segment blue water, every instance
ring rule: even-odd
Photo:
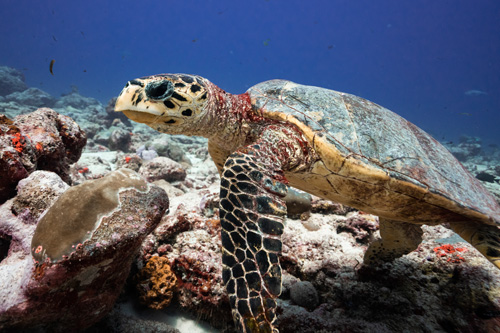
[[[105,103],[119,92],[126,81],[135,77],[167,72],[183,72],[203,75],[229,92],[240,93],[256,83],[273,78],[281,78],[352,93],[369,99],[393,110],[441,140],[455,140],[462,134],[482,137],[485,142],[500,143],[500,1],[496,0],[419,0],[411,1],[389,0],[332,0],[312,1],[299,0],[211,1],[205,0],[79,1],[1,0],[0,5],[0,64],[24,70],[28,85],[38,87],[57,97],[62,93],[71,91],[71,85],[77,86],[82,95],[94,97]],[[50,59],[55,59],[53,77],[49,72]]]

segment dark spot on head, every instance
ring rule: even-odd
[[[137,97],[137,98],[133,104],[136,105],[140,102],[142,101],[143,97],[144,97],[142,93],[140,93]]]
[[[192,115],[192,111],[191,109],[187,109],[183,111],[182,110],[182,115],[186,116],[190,116]]]
[[[175,104],[169,100],[166,100],[163,102],[166,107],[171,109],[175,108]]]
[[[166,124],[173,124],[177,122],[173,119],[168,119],[170,120],[163,122]]]
[[[206,92],[199,98],[203,100],[207,98],[207,92]]]
[[[136,81],[135,79],[130,81],[127,83],[127,87],[130,83],[130,85],[137,85],[143,87],[144,87],[144,82],[137,80]]]
[[[184,82],[189,83],[193,83],[194,81],[192,77],[190,76],[185,75],[181,75],[180,77]]]
[[[166,99],[175,94],[174,89],[172,82],[165,80],[156,80],[158,81],[153,81],[149,83],[145,88],[145,92],[147,97],[154,100],[162,100]]]
[[[201,87],[199,85],[193,84],[195,85],[192,85],[190,89],[191,91],[191,92],[195,93],[201,90]]]
[[[185,87],[185,84],[180,82],[176,83],[175,82],[175,87]]]
[[[172,95],[172,97],[180,101],[184,101],[183,102],[187,101],[187,99],[183,97],[184,96],[177,94],[179,93],[174,92]]]
[[[205,85],[202,79],[197,77],[196,76],[196,80],[201,87],[205,87]]]

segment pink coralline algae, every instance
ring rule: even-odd
[[[0,175],[0,203],[15,195],[15,188],[19,180],[25,178],[32,172],[36,170],[43,170],[55,172],[66,182],[70,184],[69,171],[69,165],[78,161],[86,141],[86,135],[72,119],[47,108],[43,108],[31,113],[17,116],[12,120],[0,114]]]

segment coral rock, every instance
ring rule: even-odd
[[[36,170],[43,170],[55,172],[65,181],[69,183],[69,165],[77,161],[86,142],[86,135],[72,119],[47,108],[43,108],[29,114],[17,116],[12,121],[4,116],[0,116],[0,175],[0,203],[11,197],[15,194],[15,188],[19,180],[25,178],[32,172]]]
[[[113,131],[110,136],[109,139],[108,145],[110,149],[115,150],[120,150],[126,152],[129,150],[129,145],[131,141],[131,136],[129,131],[119,128]]]
[[[140,167],[139,173],[144,177],[150,182],[158,180],[163,179],[169,182],[177,181],[181,181],[185,179],[187,174],[185,169],[178,163],[166,157],[157,157],[149,161],[147,161]]]
[[[47,171],[35,171],[26,178],[21,180],[17,186],[17,195],[14,199],[12,205],[12,212],[16,215],[23,218],[25,222],[36,223],[40,215],[53,204],[56,199],[65,191],[69,188],[69,185],[64,182],[57,174]]]
[[[299,281],[291,286],[290,293],[290,297],[292,301],[296,304],[305,308],[309,310],[316,308],[319,303],[319,299],[318,294],[314,286],[311,282],[307,281]]]
[[[110,311],[125,282],[135,255],[145,237],[160,221],[168,206],[168,199],[163,190],[148,184],[132,171],[127,169],[120,169],[102,178],[73,187],[64,192],[38,223],[31,245],[31,251],[37,262],[33,260],[27,247],[25,234],[22,244],[14,246],[14,240],[18,238],[19,220],[16,224],[0,219],[1,234],[10,233],[12,239],[8,257],[0,263],[0,330],[42,330],[54,332],[82,330],[99,320]],[[29,224],[26,230],[34,230]]]
[[[155,309],[162,309],[167,307],[171,303],[176,285],[177,280],[169,265],[169,260],[163,257],[153,256],[147,263],[143,269],[138,273],[137,277],[138,281],[137,286],[140,296],[140,300],[149,307]]]

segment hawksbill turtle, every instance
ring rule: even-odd
[[[201,76],[181,74],[162,74],[129,80],[116,101],[115,111],[123,112],[129,118],[164,133],[202,136],[208,138],[208,149],[220,173],[220,207],[223,277],[236,325],[242,332],[279,332],[275,326],[277,299],[281,291],[281,271],[279,260],[286,207],[284,199],[290,185],[322,198],[351,206],[379,217],[381,239],[370,244],[364,258],[365,265],[394,259],[415,250],[421,241],[421,225],[446,223],[500,269],[500,207],[491,194],[438,142],[418,127],[385,108],[357,96],[322,88],[297,84],[286,80],[272,80],[257,84],[243,94],[235,95],[226,92]]]

